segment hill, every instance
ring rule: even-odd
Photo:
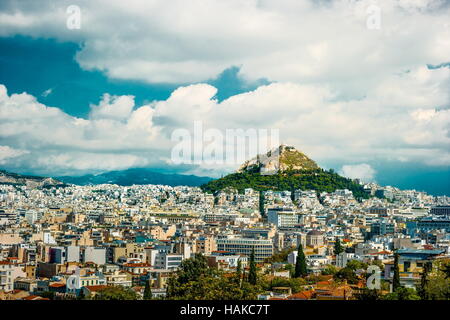
[[[338,189],[346,189],[351,190],[357,199],[369,198],[362,185],[356,183],[352,180],[341,176],[332,170],[325,170],[320,168],[315,162],[299,151],[294,148],[282,145],[278,148],[279,152],[279,156],[278,160],[272,157],[273,151],[245,162],[236,172],[219,179],[211,181],[201,186],[202,190],[206,192],[213,193],[226,188],[232,188],[242,192],[247,188],[252,188],[259,191],[265,191],[269,190],[280,191],[291,191],[299,189],[304,190],[315,190],[318,192],[332,192]],[[270,172],[273,174],[266,174]]]
[[[39,188],[58,187],[62,187],[67,186],[63,182],[59,181],[59,180],[47,177],[34,176],[30,175],[23,175],[9,172],[4,170],[0,170],[0,184],[7,185],[23,186],[27,186],[31,188]]]
[[[295,170],[315,170],[320,168],[315,162],[303,153],[291,146],[281,145],[280,146],[262,155],[258,155],[254,158],[245,162],[240,167],[237,171],[238,173],[249,172],[254,172],[265,173],[279,171],[283,172]]]

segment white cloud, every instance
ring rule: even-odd
[[[358,164],[354,165],[344,165],[339,172],[342,175],[349,178],[354,179],[359,179],[364,182],[374,182],[375,176],[376,171],[368,164]]]
[[[0,144],[0,164],[3,164],[7,162],[6,160],[13,158],[18,157],[24,154],[27,154],[28,152],[24,150],[20,150],[14,149],[8,146],[1,146]]]
[[[439,166],[450,165],[450,109],[435,107],[449,105],[448,87],[450,83],[450,69],[444,68],[431,70],[421,67],[404,74],[393,75],[370,90],[363,99],[342,99],[336,91],[325,85],[301,85],[293,83],[274,83],[260,87],[253,91],[233,96],[219,103],[215,98],[217,89],[207,84],[192,85],[176,89],[167,100],[154,102],[148,105],[136,106],[132,96],[114,96],[104,95],[98,105],[92,105],[89,119],[74,118],[58,109],[39,104],[34,97],[25,93],[8,95],[4,86],[0,85],[0,145],[28,152],[3,161],[10,167],[26,167],[41,173],[66,173],[111,170],[131,167],[160,166],[170,164],[170,152],[175,143],[170,140],[173,129],[184,128],[192,131],[194,121],[203,121],[204,130],[214,128],[224,133],[226,129],[279,129],[281,141],[295,146],[320,163],[354,163],[354,158],[368,166],[375,162],[392,161],[414,162]],[[236,168],[237,164],[231,167],[211,166],[188,168],[192,172],[218,173]],[[362,179],[372,178],[367,167],[349,166],[345,174],[361,170]],[[404,95],[408,90],[412,90],[411,95]]]
[[[63,0],[56,3],[52,0],[45,0],[34,3],[5,0],[2,5],[0,20],[0,36],[22,34],[46,38],[50,37],[84,43],[76,58],[83,68],[103,70],[112,78],[141,80],[151,82],[189,83],[203,81],[214,77],[226,68],[235,65],[242,66],[242,76],[251,80],[265,78],[274,81],[320,84],[328,84],[351,96],[364,96],[365,91],[392,74],[430,64],[438,64],[448,61],[450,50],[450,29],[448,23],[450,6],[443,0],[379,0],[375,2],[381,9],[381,30],[370,30],[365,26],[368,15],[365,9],[374,4],[372,0],[299,1],[295,0],[273,1],[269,0],[193,1],[177,0],[169,1],[115,0],[79,1],[82,22],[80,31],[66,29],[66,9],[73,1]]]
[[[91,119],[109,119],[124,120],[128,119],[132,111],[134,104],[134,96],[111,96],[108,94],[104,94],[103,98],[98,106],[95,105],[91,105],[91,111],[89,115]]]

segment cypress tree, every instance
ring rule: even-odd
[[[295,271],[294,275],[296,278],[300,277],[308,275],[307,274],[307,270],[306,259],[303,250],[301,242],[298,247],[297,257],[296,260]]]
[[[261,217],[265,217],[265,208],[264,204],[265,200],[263,191],[260,191],[259,194],[259,209]]]
[[[250,267],[248,277],[248,282],[253,285],[256,285],[257,281],[256,263],[255,260],[255,251],[253,247],[250,258]]]
[[[423,267],[423,271],[421,275],[421,282],[419,290],[419,294],[422,300],[428,300],[428,292],[427,288],[428,278],[428,274],[431,270],[431,262],[426,262],[424,266]]]
[[[393,292],[394,292],[399,288],[401,287],[400,281],[400,277],[398,261],[398,254],[399,253],[395,252],[394,257],[394,267],[393,286]]]
[[[238,259],[236,274],[236,281],[240,287],[242,276],[242,264],[240,259]]]
[[[150,284],[150,280],[147,280],[146,283],[144,291],[143,299],[146,300],[151,300],[152,298],[152,294]]]
[[[339,238],[337,237],[335,238],[334,251],[335,255],[337,255],[343,252],[344,250],[342,246]]]

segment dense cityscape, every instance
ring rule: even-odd
[[[450,291],[450,0],[57,0],[0,0],[0,315],[31,317],[79,317],[177,319],[280,319],[283,312],[289,317],[344,318],[378,315],[402,318],[417,316],[416,309],[447,312]]]
[[[449,299],[449,279],[445,277],[450,261],[450,196],[433,196],[413,190],[402,190],[354,181],[362,185],[369,198],[357,200],[348,189],[319,193],[314,190],[256,191],[247,187],[242,194],[230,188],[211,194],[198,187],[151,185],[120,186],[107,184],[86,186],[44,187],[4,184],[0,186],[0,299],[175,299],[290,299],[341,300],[378,298],[407,300],[424,298]],[[366,279],[372,272],[367,271],[370,265],[379,267],[379,288],[369,288]],[[199,291],[197,282],[204,277],[211,277],[217,280]],[[187,280],[182,277],[190,268],[205,271]],[[226,290],[232,283],[236,290]]]

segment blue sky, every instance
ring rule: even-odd
[[[86,118],[90,110],[89,104],[97,104],[104,93],[115,95],[133,95],[138,106],[156,100],[166,100],[177,87],[185,84],[181,83],[175,84],[171,83],[151,84],[139,81],[109,79],[104,73],[97,71],[88,71],[81,69],[75,59],[75,54],[81,49],[81,44],[70,42],[59,42],[54,39],[33,38],[25,36],[0,37],[0,71],[0,83],[5,84],[10,94],[26,92],[36,97],[39,102],[49,106],[54,106],[73,116]],[[238,76],[239,66],[230,66],[215,78],[205,81],[218,88],[217,99],[221,101],[233,95],[256,89],[257,85],[268,84],[267,80],[262,79],[253,84],[248,84]],[[52,91],[48,94],[44,94],[48,89]]]
[[[66,9],[72,2],[63,0],[57,3],[47,0],[32,4],[6,0],[0,6],[0,166],[11,171],[47,175],[75,175],[146,166],[155,170],[214,176],[233,171],[239,165],[173,165],[169,158],[175,142],[170,137],[177,128],[192,129],[194,121],[202,121],[205,127],[224,131],[230,128],[279,130],[281,141],[295,146],[326,168],[332,168],[347,176],[394,186],[428,191],[434,194],[450,194],[450,49],[449,2],[426,0],[417,2],[379,1],[381,16],[380,28],[373,30],[367,26],[369,0],[355,3],[341,0],[323,2],[286,0],[281,3],[266,1],[223,2],[212,0],[206,3],[175,1],[169,5],[162,1],[149,2],[137,0],[128,3],[112,0],[104,7],[97,1],[80,1],[81,29],[71,30],[66,27],[68,16]]]

